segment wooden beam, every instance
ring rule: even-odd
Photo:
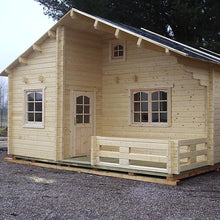
[[[138,38],[137,45],[139,47],[141,47],[142,39],[143,38]]]
[[[149,182],[161,184],[173,185],[177,185],[179,182],[179,180],[172,180],[160,178],[145,176],[135,175],[137,176],[131,176],[127,174],[109,171],[104,171],[98,170],[98,171],[90,169],[82,168],[69,167],[64,165],[55,165],[44,163],[38,162],[34,162],[22,160],[14,158],[4,158],[4,161],[17,163],[19,164],[35,166],[39,167],[43,167],[53,169],[64,170],[68,171],[72,171],[80,173],[85,173],[95,175],[105,176],[112,177],[127,179],[139,181]]]
[[[114,34],[116,38],[119,38],[120,31],[121,30],[117,29],[115,30],[115,34]]]
[[[95,20],[94,25],[94,29],[98,29],[98,27],[99,21],[97,20]]]
[[[76,14],[73,9],[72,11],[71,9],[70,16],[73,20],[74,19],[76,18]]]
[[[11,70],[6,68],[5,71],[7,74],[11,74],[13,72]]]
[[[48,36],[52,39],[56,39],[56,33],[53,31],[48,31]]]
[[[168,55],[170,55],[170,50],[167,48],[165,48],[165,53]]]
[[[42,52],[42,50],[40,46],[36,44],[33,45],[33,50],[38,52]]]
[[[19,62],[19,63],[27,65],[28,63],[26,58],[20,57],[18,58]]]

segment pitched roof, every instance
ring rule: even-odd
[[[220,54],[201,48],[201,50],[192,47],[174,40],[168,38],[148,30],[143,28],[139,29],[131,26],[120,23],[116,23],[106,19],[97,16],[93,16],[83,12],[83,14],[87,15],[91,17],[91,16],[100,20],[101,21],[109,23],[111,25],[117,26],[120,30],[120,28],[128,31],[137,35],[141,36],[145,38],[145,40],[149,41],[158,45],[159,44],[171,49],[172,50],[173,49],[178,51],[183,55],[187,56],[206,61],[214,62],[215,63],[220,64]]]
[[[143,28],[139,29],[131,26],[119,23],[113,22],[109,20],[96,16],[80,11],[76,9],[71,9],[68,13],[61,18],[54,26],[27,50],[18,58],[3,71],[0,75],[7,76],[11,69],[18,65],[21,61],[23,57],[27,57],[30,53],[34,51],[36,47],[44,41],[48,36],[54,35],[53,32],[59,25],[63,25],[68,16],[73,16],[74,13],[79,14],[93,20],[104,24],[120,30],[121,31],[135,36],[141,39],[156,45],[174,52],[183,56],[194,58],[200,60],[217,64],[220,64],[220,54],[215,53],[211,51],[201,48],[200,50],[168,38]]]

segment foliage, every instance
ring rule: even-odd
[[[220,53],[220,6],[220,1],[214,0],[138,0],[35,0],[44,6],[44,13],[56,20],[60,19],[62,16],[72,8],[76,8],[83,11],[117,22],[124,23],[138,28],[142,27],[184,43],[199,47],[203,47]]]

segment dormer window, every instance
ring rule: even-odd
[[[126,49],[125,45],[125,41],[121,40],[114,40],[110,42],[110,60],[125,60],[126,50],[124,49]]]

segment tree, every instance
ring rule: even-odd
[[[4,127],[6,126],[7,114],[7,100],[8,102],[7,97],[7,80],[5,78],[1,77],[0,78],[0,127]]]
[[[133,26],[138,28],[142,27],[184,43],[194,46],[206,48],[220,53],[220,6],[220,1],[214,0],[137,0],[62,0],[34,0],[43,5],[44,13],[56,20],[60,19],[62,16],[72,8],[76,8],[94,15],[100,16],[113,21],[122,23]]]

